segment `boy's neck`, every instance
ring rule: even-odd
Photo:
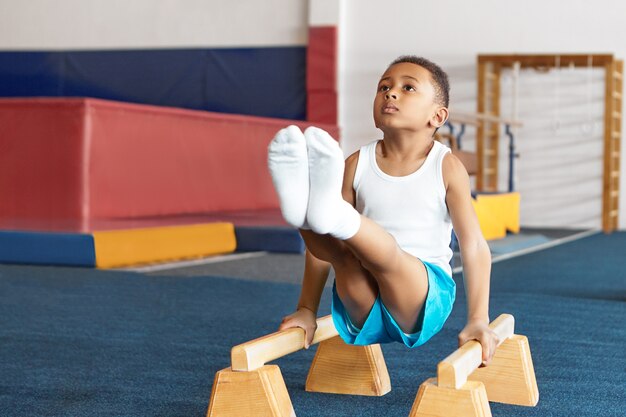
[[[383,151],[386,156],[409,157],[425,157],[433,146],[434,138],[431,131],[412,132],[408,131],[398,131],[390,132],[388,131],[384,133],[383,139],[384,147]]]

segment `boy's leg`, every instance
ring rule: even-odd
[[[343,243],[352,251],[363,267],[369,271],[376,281],[382,301],[402,330],[407,333],[415,333],[417,319],[425,301],[428,291],[428,277],[426,268],[420,260],[399,248],[394,238],[380,226],[365,216],[361,216],[361,224],[357,234]]]
[[[359,327],[363,324],[378,294],[378,288],[373,278],[360,264],[354,256],[340,240],[327,235],[321,235],[302,229],[307,227],[306,216],[309,193],[309,164],[305,139],[299,128],[294,125],[279,131],[271,142],[268,148],[268,166],[276,190],[279,197],[281,211],[286,221],[293,226],[299,228],[308,248],[314,256],[331,263],[335,271],[337,291],[352,322]]]
[[[274,186],[277,192],[283,217],[289,224],[297,228],[306,227],[306,217],[309,189],[309,175],[307,149],[304,135],[297,126],[291,125],[286,128],[279,130],[268,147],[268,166]]]
[[[317,258],[332,264],[336,277],[335,282],[337,293],[353,324],[358,327],[362,327],[369,314],[378,294],[378,286],[372,275],[365,269],[347,246],[340,240],[328,235],[320,235],[308,230],[300,230],[308,251]]]
[[[283,214],[288,222],[296,227],[310,226],[309,216],[316,221],[315,233],[302,230],[308,247],[315,247],[316,236],[327,239],[319,247],[338,248],[344,252],[348,247],[354,255],[342,259],[335,257],[335,270],[339,277],[337,281],[347,303],[346,310],[353,314],[356,322],[362,325],[364,310],[370,310],[377,289],[387,308],[405,332],[411,332],[424,302],[428,284],[425,268],[419,260],[404,252],[398,247],[393,237],[372,221],[359,215],[353,207],[342,199],[340,191],[344,165],[343,155],[336,142],[321,130],[310,129],[306,145],[297,127],[282,130],[270,145],[268,162],[276,190],[279,195]],[[308,157],[310,184],[308,205],[302,203],[302,191],[308,188],[305,170],[301,167],[307,165],[304,157]],[[332,259],[332,250],[326,252],[327,260]],[[317,253],[323,260],[324,256],[319,248]],[[338,238],[347,239],[341,246]],[[321,236],[331,232],[335,237]],[[339,245],[331,246],[332,241]],[[371,277],[377,282],[374,286]]]
[[[309,128],[305,133],[309,162],[310,187],[307,214],[307,224],[318,234],[328,233],[340,239],[376,281],[383,302],[402,330],[407,333],[414,333],[418,316],[425,301],[428,290],[428,278],[425,266],[419,259],[402,250],[392,236],[372,220],[360,215],[354,208],[341,197],[341,189],[344,165],[343,154],[337,143],[325,132],[319,129]]]

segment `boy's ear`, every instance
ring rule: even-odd
[[[431,116],[430,122],[433,127],[438,128],[444,125],[446,122],[449,116],[449,112],[447,108],[442,106],[442,107],[437,108],[436,112]]]

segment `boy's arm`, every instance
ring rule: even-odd
[[[318,310],[321,297],[331,267],[330,263],[326,262],[315,257],[307,249],[305,256],[305,264],[303,281],[300,298],[296,309],[305,308],[317,315]]]
[[[446,202],[451,218],[454,230],[458,238],[463,266],[463,274],[468,308],[467,315],[467,324],[459,336],[459,346],[463,345],[467,340],[477,339],[483,347],[483,364],[486,365],[490,362],[498,342],[498,337],[489,327],[489,305],[491,258],[490,250],[482,234],[478,220],[472,204],[469,177],[465,168],[459,159],[451,154],[447,154],[443,161],[443,172],[446,189]]]
[[[304,348],[308,349],[313,340],[317,325],[316,318],[320,300],[328,274],[331,265],[316,258],[307,251],[305,256],[305,266],[304,277],[299,301],[295,312],[283,318],[278,329],[280,331],[290,328],[297,327],[304,329],[305,333]]]

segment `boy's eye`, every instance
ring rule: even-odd
[[[413,86],[409,85],[405,85],[404,88],[405,90],[410,91],[416,91],[416,90]]]
[[[379,87],[379,91],[384,92],[389,90],[389,87],[385,85]]]

